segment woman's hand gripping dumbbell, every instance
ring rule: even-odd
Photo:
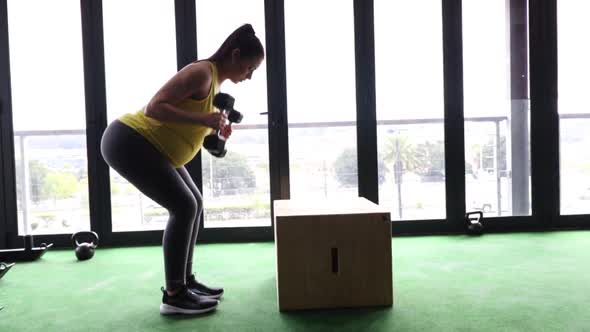
[[[226,114],[229,121],[229,125],[222,126],[213,133],[205,137],[203,145],[213,156],[221,158],[224,157],[227,151],[225,147],[226,138],[231,134],[231,123],[239,123],[242,121],[243,115],[233,108],[235,99],[231,95],[224,93],[218,93],[214,98],[213,105],[219,109],[222,114]]]

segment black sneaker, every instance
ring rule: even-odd
[[[196,280],[194,275],[190,275],[192,276],[187,277],[187,286],[189,290],[198,295],[212,299],[220,299],[224,292],[223,288],[217,288],[209,287],[201,283]]]
[[[173,296],[169,296],[164,288],[161,289],[163,293],[162,303],[160,306],[160,313],[164,315],[175,314],[203,314],[215,310],[218,305],[218,301],[216,300],[196,295],[188,289],[186,285]]]

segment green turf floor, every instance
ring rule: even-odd
[[[198,277],[208,283],[225,287],[226,293],[216,313],[198,318],[163,317],[158,313],[163,275],[161,247],[100,249],[91,261],[77,262],[72,251],[51,250],[38,262],[17,264],[0,282],[0,331],[231,331],[440,331],[590,331],[590,231],[502,234],[472,238],[461,236],[438,236],[393,238],[394,304],[393,308],[338,310],[278,313],[276,300],[274,247],[272,243],[198,245],[196,249]]]

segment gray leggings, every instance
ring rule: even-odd
[[[146,139],[136,131],[117,119],[108,126],[103,135],[101,143],[101,152],[107,164],[115,170],[143,193],[169,211],[169,219],[164,231],[163,242],[166,288],[170,290],[186,284],[186,277],[192,275],[192,267],[193,253],[203,209],[202,196],[199,190],[184,167],[176,168]]]

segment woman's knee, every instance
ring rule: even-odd
[[[193,192],[197,205],[197,217],[202,213],[203,209],[203,199],[202,195],[198,192]]]
[[[186,220],[186,222],[191,223],[197,216],[200,210],[200,205],[195,197],[191,195],[184,195],[183,198],[177,201],[174,207],[172,207],[169,211],[170,214],[175,216],[177,220],[178,218]]]

